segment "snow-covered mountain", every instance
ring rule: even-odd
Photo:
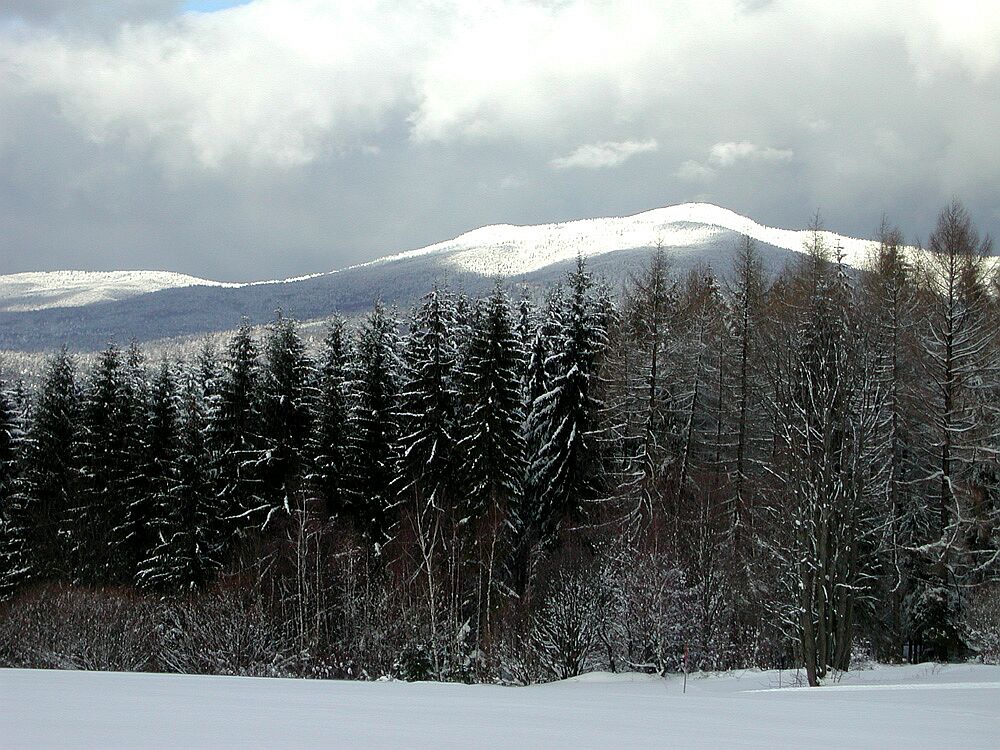
[[[121,271],[101,272],[79,271],[56,271],[52,272],[29,272],[0,276],[0,311],[19,312],[59,307],[77,307],[96,303],[116,301],[165,289],[195,286],[234,286],[187,275],[164,271]]]
[[[678,273],[698,262],[707,262],[725,273],[742,234],[757,239],[766,261],[775,269],[802,250],[811,232],[767,227],[726,209],[706,203],[686,203],[624,217],[600,218],[533,226],[491,225],[460,235],[454,239],[331,272],[271,282],[221,283],[163,271],[45,272],[0,276],[0,349],[41,350],[62,344],[81,350],[99,348],[111,340],[145,340],[229,329],[243,316],[262,322],[279,308],[303,320],[322,318],[337,311],[350,313],[368,307],[375,296],[404,307],[426,291],[434,280],[442,280],[454,287],[477,293],[498,278],[531,285],[545,283],[561,275],[578,253],[589,258],[591,267],[611,281],[620,278],[656,245],[664,247]],[[829,247],[840,246],[848,264],[860,265],[871,245],[869,241],[823,232]]]
[[[388,257],[374,262],[382,263],[428,255],[442,255],[454,267],[481,275],[513,277],[537,271],[553,264],[574,259],[578,252],[587,257],[628,249],[660,245],[672,252],[687,252],[715,244],[718,240],[732,233],[749,236],[766,246],[799,252],[812,234],[807,230],[789,230],[767,227],[729,210],[708,203],[687,203],[653,210],[626,217],[600,218],[533,226],[491,225],[461,235],[455,239]],[[824,239],[831,248],[839,243],[849,264],[861,263],[871,245],[869,241],[823,232]]]

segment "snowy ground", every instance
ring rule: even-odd
[[[339,682],[136,674],[0,670],[0,746],[5,749],[53,747],[149,747],[178,748],[219,747],[434,748],[481,747],[538,748],[701,747],[835,747],[1000,748],[1000,667],[922,665],[880,668],[846,676],[837,684],[813,690],[787,686],[792,675],[776,672],[746,672],[690,678],[685,696],[679,677],[663,680],[637,675],[589,675],[577,680],[524,688],[430,684]]]

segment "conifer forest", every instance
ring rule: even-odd
[[[137,345],[110,345],[86,368],[67,350],[52,355],[36,378],[8,377],[0,388],[0,665],[233,674],[526,683],[571,677],[591,670],[664,672],[752,667],[801,669],[811,685],[860,661],[948,660],[1000,651],[1000,278],[991,247],[957,201],[943,210],[923,249],[908,248],[901,231],[884,224],[863,270],[848,267],[818,231],[799,259],[785,269],[766,269],[752,240],[744,240],[732,266],[674,274],[666,252],[652,249],[642,268],[618,285],[595,278],[581,258],[557,288],[527,290],[502,282],[479,300],[445,287],[430,288],[416,309],[402,313],[376,302],[364,317],[331,320],[320,345],[309,344],[295,321],[279,313],[262,333],[245,324],[222,345],[180,357],[152,358]]]

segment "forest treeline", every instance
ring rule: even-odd
[[[65,350],[53,356],[37,385],[9,382],[0,392],[0,659],[9,665],[132,668],[233,673],[520,681],[565,677],[591,669],[664,671],[690,668],[801,667],[810,684],[866,658],[890,661],[997,654],[1000,553],[1000,278],[990,247],[957,201],[943,211],[924,251],[909,252],[898,229],[883,225],[864,269],[850,269],[817,228],[800,259],[776,276],[767,274],[749,238],[718,278],[707,266],[676,279],[660,250],[619,290],[594,282],[583,261],[541,300],[512,294],[501,284],[482,300],[432,288],[404,323],[380,303],[356,326],[334,319],[320,348],[307,348],[295,322],[279,314],[260,338],[245,324],[219,352],[207,345],[197,356],[148,363],[139,347],[108,347],[85,373]]]

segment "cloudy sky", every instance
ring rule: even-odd
[[[709,200],[775,226],[802,227],[818,208],[829,228],[869,236],[885,212],[912,239],[925,238],[941,205],[958,195],[981,229],[1000,234],[1000,7],[994,0],[816,0],[394,0],[254,0],[250,2],[146,0],[0,0],[0,273],[57,269],[160,268],[226,280],[273,278],[324,270],[435,242],[490,222],[531,223],[630,213],[684,201]]]

